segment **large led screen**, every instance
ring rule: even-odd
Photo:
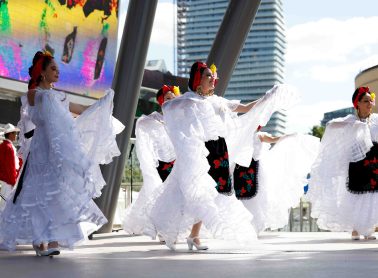
[[[37,50],[47,50],[52,53],[60,68],[60,79],[55,87],[79,94],[97,97],[101,96],[104,90],[110,87],[114,71],[116,55],[118,18],[117,19],[118,5],[118,0],[0,0],[0,76],[25,81],[29,81],[28,69]]]

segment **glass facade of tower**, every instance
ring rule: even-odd
[[[262,0],[250,31],[228,86],[225,97],[229,99],[239,99],[244,103],[256,100],[275,84],[284,83],[284,58],[286,43],[282,4],[282,0]],[[209,52],[228,5],[229,0],[177,0],[177,60],[177,69],[178,75],[188,77],[191,65],[197,60],[206,61]],[[284,133],[286,121],[286,116],[284,112],[280,111],[274,114],[264,130],[276,136]]]

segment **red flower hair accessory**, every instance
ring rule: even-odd
[[[360,97],[365,93],[370,93],[370,91],[369,87],[361,87],[358,89],[358,93],[356,97],[353,102],[354,109],[355,108],[357,109],[358,102]]]
[[[197,65],[197,69],[195,73],[193,83],[192,85],[193,91],[196,91],[198,86],[200,85],[201,79],[201,69],[205,69],[208,68],[207,64],[202,62],[198,62]]]
[[[173,86],[163,85],[161,89],[161,93],[157,95],[157,100],[160,106],[162,106],[164,102],[164,97],[166,93],[171,92],[176,96],[179,96],[180,94],[180,92],[179,87],[175,86]]]

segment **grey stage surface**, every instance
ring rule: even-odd
[[[164,246],[143,236],[128,236],[121,232],[116,233],[95,235],[93,240],[71,252],[63,250],[61,255],[52,259],[44,257],[36,257],[30,246],[20,246],[17,252],[0,251],[0,278],[15,277],[19,278],[26,277],[30,278],[49,277],[59,278],[94,277],[114,278],[119,277],[232,277],[293,277],[297,278],[308,277],[378,277],[378,241],[352,241],[348,233],[304,233],[270,232],[263,233],[258,243],[251,246],[237,246],[233,243],[219,240],[208,239],[202,240],[211,248],[207,251],[195,252],[188,252],[186,242],[178,242],[176,251],[171,251]]]

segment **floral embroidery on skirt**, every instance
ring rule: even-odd
[[[169,162],[164,162],[159,160],[159,164],[157,168],[159,175],[163,182],[167,179],[168,176],[171,172],[175,161]]]
[[[348,190],[352,193],[356,194],[360,194],[368,192],[378,192],[378,187],[377,183],[378,179],[378,142],[373,142],[373,146],[367,154],[365,158],[359,161],[355,162],[351,162],[349,165],[349,180],[347,184]]]
[[[223,194],[230,195],[232,194],[232,184],[230,175],[229,166],[228,152],[226,142],[222,136],[217,140],[211,140],[204,143],[210,154],[207,157],[210,167],[209,174],[215,181],[217,183],[216,188],[218,192]]]
[[[250,199],[256,196],[258,189],[258,171],[259,161],[252,159],[251,163],[249,167],[244,167],[237,164],[236,165],[233,175],[234,181],[234,186],[235,194],[238,199]]]

